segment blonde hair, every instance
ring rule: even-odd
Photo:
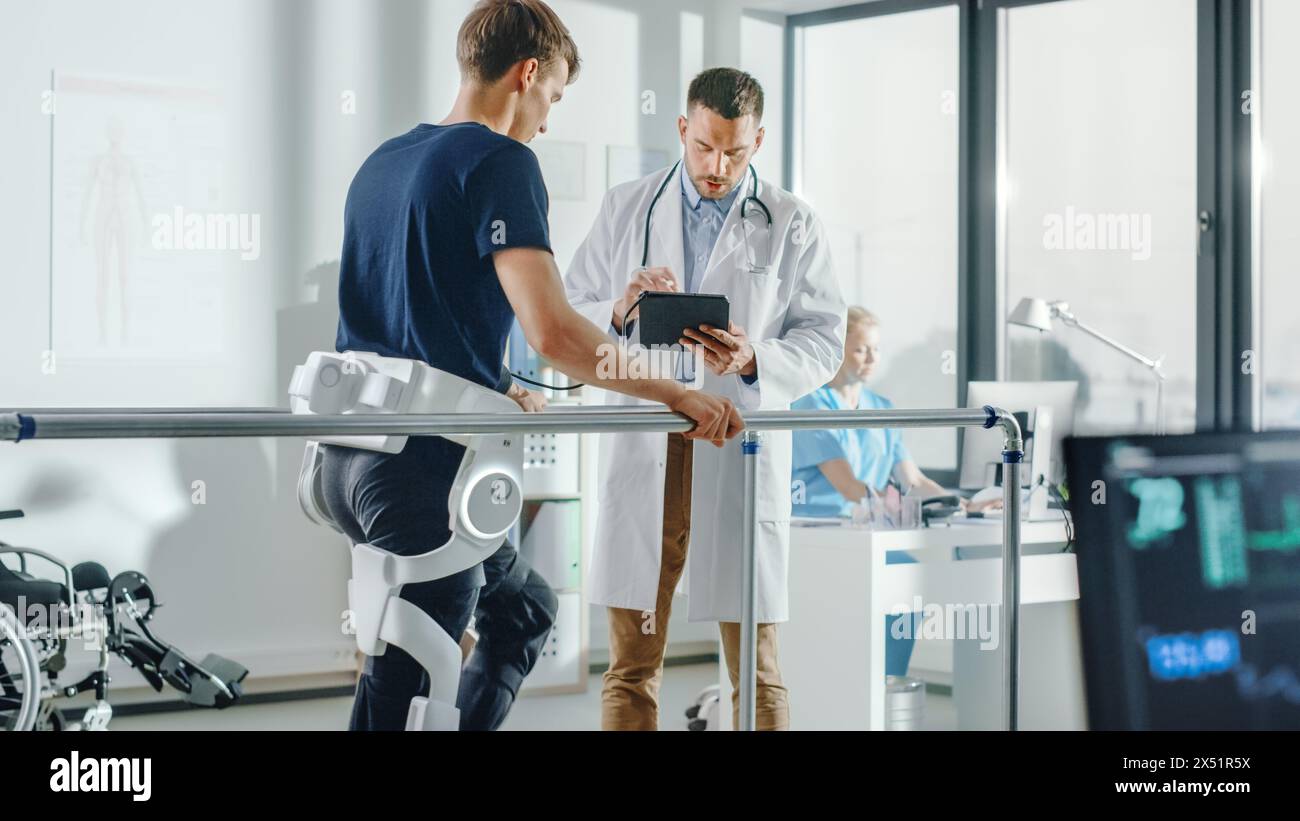
[[[846,329],[860,324],[866,328],[877,327],[881,324],[877,316],[863,307],[857,305],[848,307]]]

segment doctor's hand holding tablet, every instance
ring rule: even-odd
[[[726,314],[729,309],[726,299],[719,295],[685,294],[681,291],[677,278],[669,267],[642,267],[634,270],[622,296],[613,303],[611,324],[619,334],[628,334],[623,324],[639,317],[641,299],[648,294],[675,294],[678,305],[664,306],[656,330],[658,335],[663,335],[658,326],[663,326],[679,315],[682,320],[680,334],[674,341],[690,352],[701,350],[704,363],[715,375],[722,376],[733,374],[752,377],[757,373],[755,355],[744,328],[728,320]],[[718,321],[725,320],[726,330],[706,322],[698,322],[694,319],[717,311]],[[680,332],[672,329],[674,335]]]
[[[731,401],[722,397],[682,388],[682,393],[674,399],[666,400],[665,404],[675,412],[686,416],[696,422],[696,427],[686,434],[684,438],[710,440],[717,448],[744,428],[743,420]],[[647,293],[681,293],[676,276],[668,267],[636,268],[621,297],[612,304],[611,325],[621,334],[625,334],[624,321],[630,322],[637,318],[639,313],[638,301]],[[682,330],[688,333],[698,333],[689,329]],[[753,359],[752,350],[748,356]]]
[[[732,374],[743,376],[755,376],[757,372],[754,350],[743,327],[729,321],[727,332],[704,323],[697,329],[685,328],[683,338],[678,341],[690,351],[698,347],[702,348],[705,365],[716,375],[721,376]]]

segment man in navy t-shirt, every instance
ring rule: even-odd
[[[499,388],[506,340],[514,313],[496,275],[492,254],[511,248],[550,249],[547,218],[548,198],[536,157],[527,146],[478,122],[467,121],[446,125],[421,125],[387,142],[365,161],[350,188],[347,201],[340,278],[340,322],[336,348],[419,360],[485,386]]]
[[[577,49],[562,22],[542,0],[479,0],[460,28],[456,50],[463,80],[451,113],[438,125],[423,124],[383,144],[362,165],[349,190],[345,209],[337,348],[414,359],[524,400],[502,368],[505,340],[516,316],[530,346],[559,370],[581,381],[662,403],[696,423],[688,437],[721,445],[744,427],[728,400],[687,389],[677,381],[608,377],[630,372],[612,338],[570,308],[549,244],[546,191],[535,155],[524,144],[546,129],[547,114],[579,69]],[[493,729],[502,722],[525,675],[536,661],[554,618],[557,600],[544,580],[508,544],[481,565],[446,579],[403,586],[401,598],[414,602],[457,640],[476,611],[480,639],[462,675],[459,699],[462,729]],[[328,446],[322,468],[325,501],[331,516],[351,539],[402,555],[421,554],[446,542],[450,535],[447,501],[464,448],[442,437],[411,437],[400,455]],[[403,729],[411,699],[428,691],[427,678],[417,661],[392,645],[382,656],[370,657],[359,682],[351,720],[352,729]]]

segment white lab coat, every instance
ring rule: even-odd
[[[822,227],[808,205],[788,192],[759,180],[759,195],[773,216],[771,263],[766,273],[750,272],[742,234],[741,203],[754,187],[747,173],[744,188],[731,207],[705,270],[696,269],[696,292],[725,294],[729,298],[731,321],[745,328],[755,352],[759,379],[750,387],[738,375],[716,376],[701,365],[703,390],[730,398],[740,410],[786,410],[793,401],[829,381],[842,361],[846,311]],[[598,514],[588,588],[592,603],[644,611],[655,609],[661,558],[666,442],[665,433],[600,434]],[[684,581],[691,621],[739,621],[741,613],[743,470],[740,436],[717,448],[706,442],[694,444],[690,540]],[[642,258],[646,209],[669,169],[609,190],[592,229],[574,257],[565,278],[568,297],[577,310],[603,330],[610,328],[613,302],[621,296]],[[757,619],[762,623],[788,621],[787,567],[791,505],[791,432],[765,432],[757,472],[756,554],[758,565]],[[680,181],[674,176],[654,210],[648,266],[667,266],[685,286]],[[620,394],[602,391],[606,404],[626,406],[654,404]],[[751,204],[748,221],[759,228],[755,241],[763,240],[766,228]],[[760,261],[767,253],[755,244],[755,255]]]

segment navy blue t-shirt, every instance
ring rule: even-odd
[[[514,313],[498,281],[491,254],[508,248],[533,247],[549,250],[548,198],[536,156],[526,145],[475,122],[444,126],[423,124],[381,145],[362,165],[350,186],[346,201],[339,287],[340,318],[335,348],[418,360],[493,389],[505,390],[509,384],[501,365]]]

